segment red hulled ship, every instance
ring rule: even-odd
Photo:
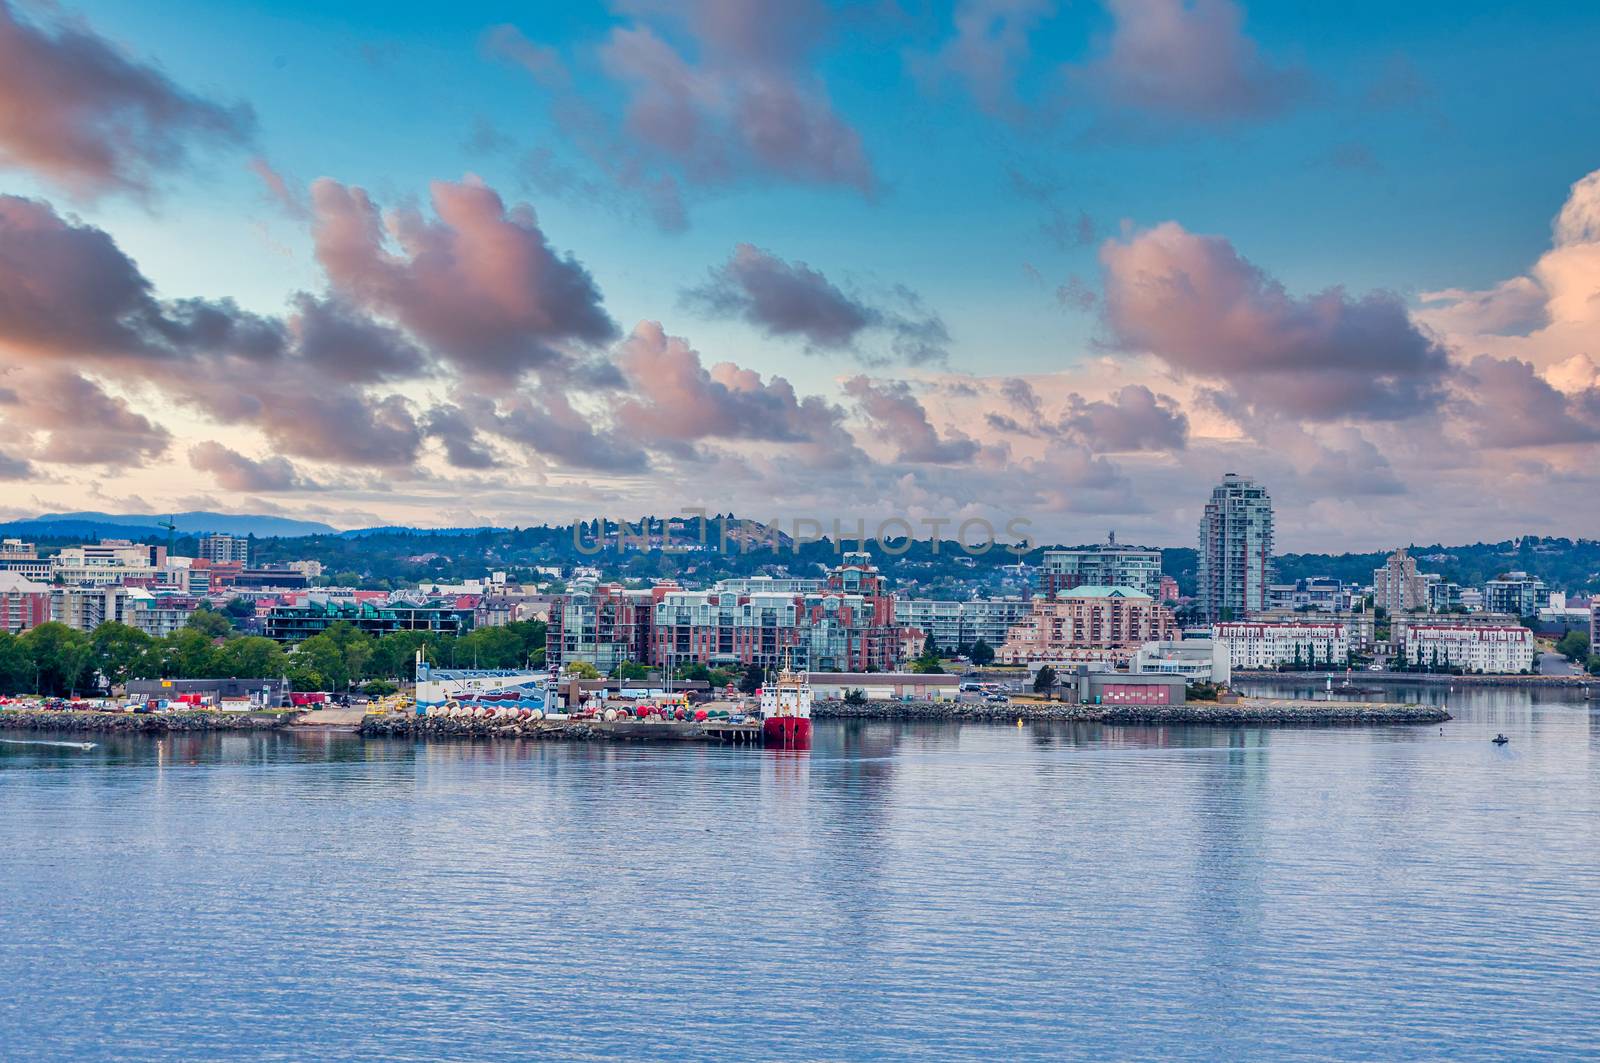
[[[776,683],[764,686],[760,692],[759,702],[763,741],[767,747],[797,749],[809,749],[811,743],[813,694],[804,674],[794,672],[787,665],[779,672]]]

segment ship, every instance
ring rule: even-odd
[[[787,664],[779,671],[775,684],[763,686],[759,693],[759,711],[762,724],[762,743],[770,748],[809,749],[811,742],[813,693],[804,673],[795,672]]]

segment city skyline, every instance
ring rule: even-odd
[[[0,3],[0,351],[0,520],[65,510],[254,512],[360,525],[508,525],[705,510],[768,517],[1026,518],[1040,542],[1096,542],[1113,525],[1127,542],[1188,546],[1210,487],[1234,470],[1271,491],[1279,552],[1391,549],[1397,543],[1586,534],[1600,514],[1600,150],[1577,135],[1600,92],[1565,75],[1600,39],[1600,12],[1562,4],[1516,20],[1490,5],[1455,5],[1447,19],[1365,3],[1290,18],[1262,4],[1128,0],[1069,6],[1034,0],[905,6],[622,2],[535,13],[505,4],[341,7]]]

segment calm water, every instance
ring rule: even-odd
[[[90,751],[0,744],[0,1055],[8,1059],[101,1058],[637,1059],[642,1058],[1577,1058],[1600,1050],[1600,702],[1499,691],[1448,695],[1457,721],[1438,727],[1337,731],[824,724],[809,756],[723,749],[367,742],[343,737],[253,736],[111,740]]]

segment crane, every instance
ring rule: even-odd
[[[167,530],[167,552],[169,559],[172,555],[176,527],[175,520],[175,515],[169,515],[167,520],[157,522],[157,527]]]

